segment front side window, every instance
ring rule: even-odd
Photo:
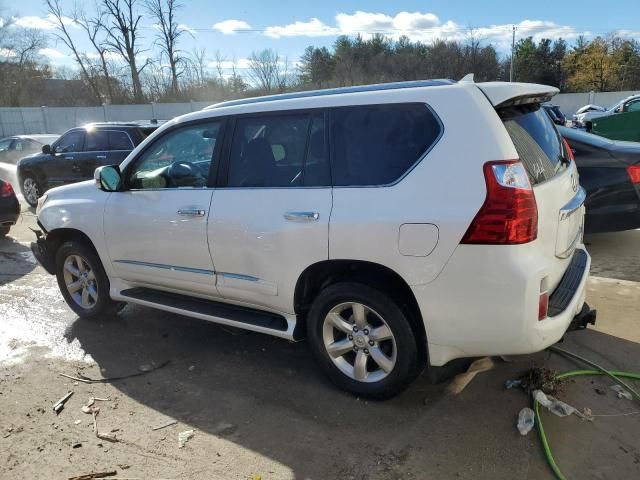
[[[106,131],[102,130],[88,130],[86,136],[85,151],[89,152],[102,151],[107,151],[109,148],[108,136]]]
[[[626,111],[629,112],[633,112],[640,111],[640,100],[636,100],[632,102],[631,102],[628,104],[627,105]]]
[[[214,155],[217,140],[221,131],[221,121],[213,121],[175,129],[167,132],[156,140],[136,161],[128,176],[129,187],[133,189],[184,188],[202,188],[207,186],[210,170],[216,159]]]
[[[409,104],[387,104],[341,107],[332,109],[332,127],[334,155],[333,167],[334,185],[343,186],[386,185],[396,181],[410,169],[439,138],[441,131],[440,122],[425,104],[411,103]]]
[[[326,147],[324,123],[324,114],[320,112],[302,112],[304,113],[262,115],[255,117],[241,117],[236,122],[231,148],[228,178],[228,187],[285,187],[308,186],[325,186],[330,184]]]
[[[77,130],[68,133],[61,137],[57,143],[55,147],[55,153],[77,152],[81,151],[84,143],[84,132]]]

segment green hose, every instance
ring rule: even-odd
[[[598,365],[571,352],[565,350],[558,347],[553,346],[548,348],[556,352],[581,361],[586,364],[598,369],[596,370],[579,370],[571,371],[560,374],[555,377],[557,379],[567,378],[576,376],[597,375],[607,375],[627,390],[640,402],[640,395],[635,390],[621,379],[624,378],[640,380],[640,374],[627,372],[615,371],[609,371]],[[555,461],[546,437],[539,409],[539,403],[533,398],[533,405],[540,438],[547,462],[558,480],[566,480],[566,478],[562,473]]]

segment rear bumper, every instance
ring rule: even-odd
[[[525,246],[493,246],[475,249],[471,246],[460,245],[439,277],[433,283],[413,288],[424,319],[428,342],[430,363],[436,367],[456,358],[493,355],[527,354],[542,350],[561,339],[585,304],[586,287],[592,258],[581,245],[575,250],[562,279],[550,297],[550,311],[553,315],[538,321],[538,304],[542,280],[547,274],[544,264],[531,248]]]
[[[8,198],[0,198],[0,226],[9,226],[14,225],[17,221],[19,217],[20,213],[20,205],[18,201],[15,197],[10,197]]]

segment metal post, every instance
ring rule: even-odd
[[[32,132],[27,132],[26,126],[25,124],[23,108],[21,106],[19,109],[21,118],[22,126],[22,132],[20,133],[25,134],[30,133]]]
[[[107,111],[106,104],[104,103],[102,103],[103,115],[103,121],[105,122],[109,121],[107,119]]]
[[[512,37],[511,56],[510,69],[510,73],[509,82],[513,82],[514,63],[515,47],[515,34],[516,28],[514,24],[512,27]]]
[[[151,102],[151,119],[149,120],[153,120],[157,119],[156,117],[155,106],[155,102]]]
[[[45,106],[41,106],[41,110],[43,123],[45,133],[51,133],[49,130],[49,128],[47,116],[47,107]]]

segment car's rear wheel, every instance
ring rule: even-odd
[[[402,392],[414,379],[419,372],[419,359],[416,336],[408,317],[398,305],[383,293],[364,284],[345,282],[332,285],[320,293],[313,303],[307,319],[307,332],[313,353],[326,374],[338,387],[360,396],[380,399],[389,398]]]
[[[31,177],[27,177],[23,179],[22,188],[22,192],[26,202],[33,207],[37,207],[38,200],[42,193],[40,187],[35,179]]]
[[[111,299],[109,292],[110,286],[108,278],[98,257],[92,249],[80,241],[68,241],[61,245],[56,254],[56,275],[59,287],[69,307],[81,318],[94,318],[105,315],[111,316],[121,309],[122,304]]]
[[[2,226],[4,227],[0,227],[0,238],[4,237],[5,236],[9,233],[10,229],[10,227],[8,227]]]

